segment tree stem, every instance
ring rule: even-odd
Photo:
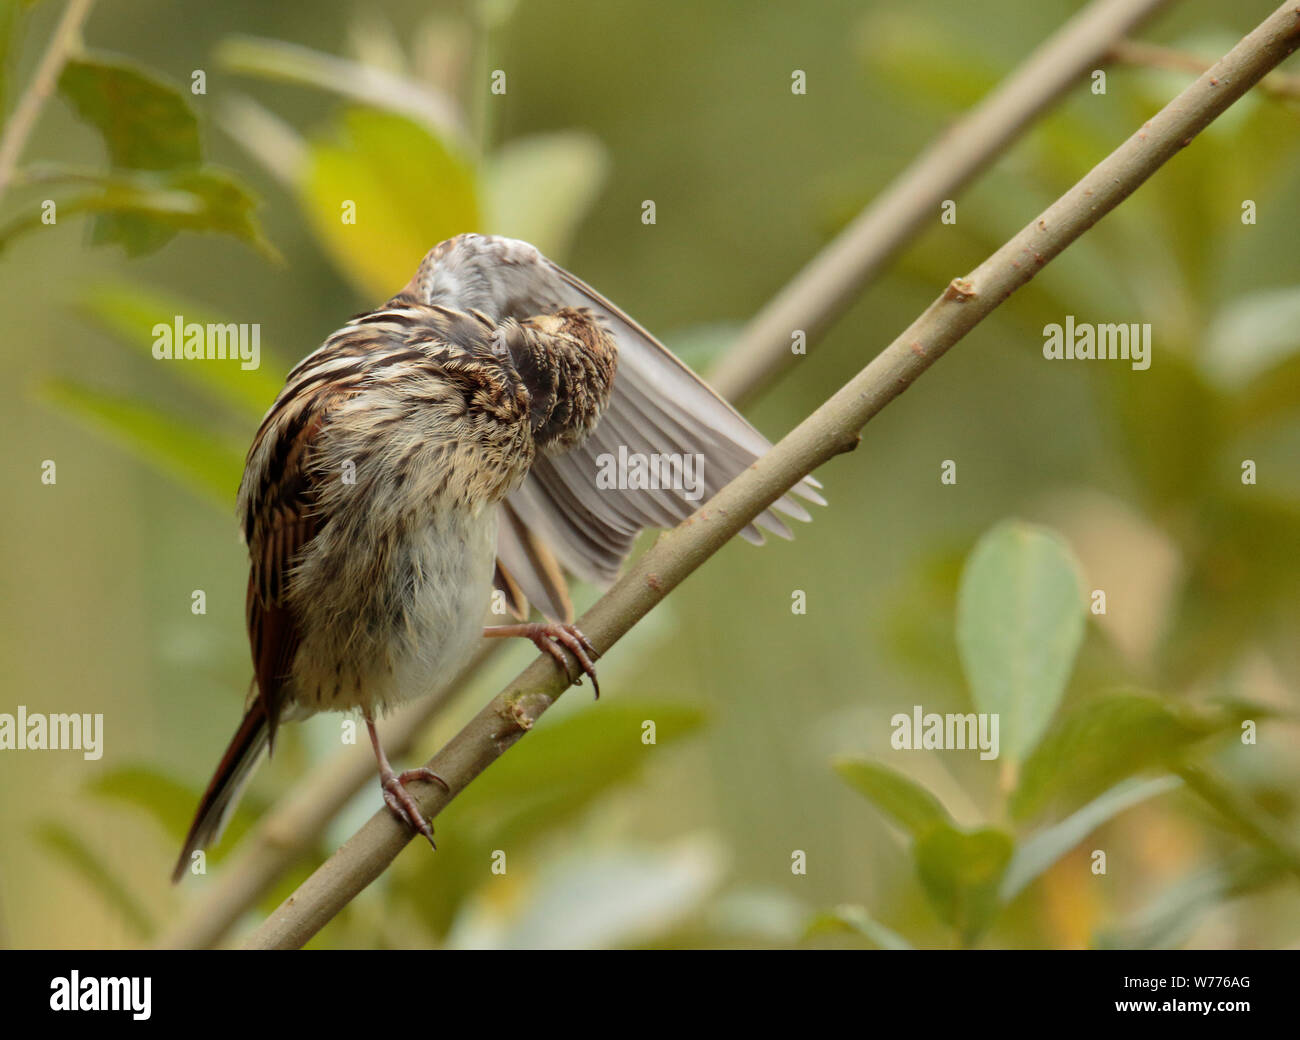
[[[70,0],[52,36],[49,44],[31,81],[20,98],[0,138],[0,200],[4,196],[13,179],[19,157],[29,138],[45,102],[53,92],[63,68],[72,52],[79,44],[81,30],[96,0]]]

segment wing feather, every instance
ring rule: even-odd
[[[566,570],[584,579],[603,584],[613,580],[642,528],[675,526],[772,447],[769,442],[734,409],[638,323],[576,276],[543,259],[545,279],[553,284],[560,305],[585,307],[601,317],[618,345],[618,366],[609,404],[590,436],[563,456],[539,456],[524,484],[508,500],[509,523],[503,522],[502,558],[530,600],[548,614],[547,599],[537,600],[527,589],[537,587],[515,542],[521,525],[549,544]],[[701,456],[700,495],[688,498],[684,488],[610,490],[596,485],[601,455],[617,455],[621,446],[630,454]],[[761,545],[764,531],[787,539],[792,534],[777,512],[804,522],[812,519],[798,498],[824,505],[817,481],[808,477],[741,532],[746,539]]]

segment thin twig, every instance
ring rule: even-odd
[[[1037,118],[1101,60],[1111,46],[1166,4],[1167,0],[1098,0],[1065,24],[991,93],[898,175],[891,184],[758,313],[720,364],[709,373],[709,381],[725,398],[749,397],[765,388],[799,357],[791,351],[793,332],[802,330],[809,341],[819,337],[836,321],[893,256],[934,220],[941,206],[1004,151]]]
[[[96,0],[70,0],[52,36],[46,51],[32,79],[17,104],[0,140],[0,199],[4,196],[12,180],[21,153],[36,123],[44,103],[53,92],[63,68],[72,52],[79,45],[81,29]]]
[[[1061,75],[1067,66],[1057,61],[1045,62],[1041,55],[1073,54],[1076,79],[1100,60],[1121,36],[1154,12],[1165,0],[1098,0],[1037,49],[1007,81],[1024,84],[1011,91],[1006,86],[998,93],[1018,99],[1017,105],[1002,104],[967,117],[977,121],[969,132],[942,134],[927,154],[936,173],[921,184],[907,182],[910,202],[897,202],[892,192],[876,202],[864,215],[885,205],[901,205],[907,212],[933,215],[941,201],[976,174],[981,149],[967,149],[949,156],[949,147],[971,138],[1003,148],[1020,136],[1061,95]],[[285,825],[254,827],[221,870],[221,875],[156,942],[162,948],[205,946],[215,943],[309,847],[348,795],[373,782],[373,765],[357,755],[348,763],[324,762],[296,784],[271,813]],[[720,371],[740,372],[751,366],[758,371],[723,389],[727,398],[742,408],[775,374],[785,355],[753,352],[742,339],[724,358]],[[924,223],[915,220],[901,233],[888,221],[877,220],[859,240],[858,262],[871,265],[863,274],[859,290],[882,268],[884,261],[922,229]],[[415,737],[440,711],[446,699],[440,697],[392,724],[390,751],[398,756],[414,742]],[[807,346],[812,348],[837,315],[832,315],[809,334]],[[801,275],[782,295],[798,293]],[[293,806],[302,819],[290,822],[289,807]],[[343,777],[354,786],[342,790]],[[1046,76],[1033,71],[1049,66]],[[290,833],[294,841],[281,840]]]
[[[603,652],[751,520],[817,466],[856,445],[859,429],[992,311],[1123,200],[1300,44],[1300,0],[1290,0],[970,275],[954,280],[912,325],[845,386],[771,450],[682,524],[662,536],[579,622],[584,631]],[[386,868],[411,838],[411,831],[382,809],[290,896],[246,942],[249,948],[295,948],[304,944]],[[530,729],[568,684],[555,662],[540,657],[493,699],[428,763],[449,783],[449,793],[431,784],[418,800],[430,818]]]
[[[1107,56],[1108,61],[1131,66],[1155,68],[1200,75],[1210,68],[1212,61],[1183,51],[1137,41],[1121,40],[1113,46]],[[1263,78],[1258,85],[1258,89],[1275,97],[1288,100],[1300,100],[1300,76],[1290,75],[1274,72]]]

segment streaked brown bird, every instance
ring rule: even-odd
[[[432,829],[405,787],[412,780],[442,782],[426,768],[396,774],[378,741],[373,719],[402,701],[435,693],[463,667],[483,635],[528,637],[567,668],[566,650],[595,684],[594,647],[573,624],[564,572],[598,583],[611,582],[641,529],[677,524],[768,449],[770,443],[643,328],[603,297],[520,240],[468,234],[441,243],[428,253],[410,283],[382,307],[353,319],[292,370],[251,445],[238,497],[238,514],[251,560],[246,610],[255,676],[243,718],[199,806],[172,877],[178,881],[197,849],[216,841],[261,753],[272,746],[279,723],[327,710],[359,710],[371,733],[386,804],[432,843]],[[761,544],[760,528],[787,538],[790,532],[775,512],[807,521],[809,514],[794,498],[783,497],[743,532]],[[532,602],[548,621],[484,628],[494,586],[522,623]],[[798,496],[822,504],[810,477],[794,489]]]

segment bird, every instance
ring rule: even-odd
[[[439,692],[466,664],[484,637],[527,637],[581,682],[586,674],[598,695],[595,647],[574,624],[567,576],[608,586],[643,529],[675,526],[771,447],[767,439],[644,328],[595,290],[519,239],[465,233],[431,248],[407,285],[379,308],[354,317],[291,370],[251,441],[235,511],[250,560],[245,611],[254,672],[242,719],[200,801],[172,875],[179,881],[197,850],[216,843],[258,761],[273,748],[279,725],[326,711],[358,711],[368,726],[386,805],[433,845],[433,831],[406,785],[445,782],[428,768],[395,772],[374,727],[376,717],[410,699]],[[781,515],[805,521],[812,517],[799,499],[824,506],[820,483],[808,476],[740,532],[761,545],[764,532],[791,537]],[[517,624],[484,626],[495,594]],[[547,620],[527,622],[533,607]]]

